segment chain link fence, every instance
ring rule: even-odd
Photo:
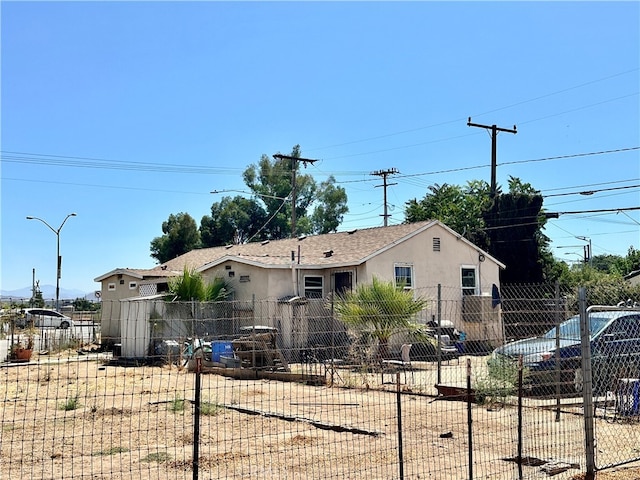
[[[553,285],[505,286],[490,296],[461,296],[459,290],[435,287],[411,293],[427,302],[415,319],[421,328],[399,328],[386,337],[366,322],[356,327],[337,316],[336,298],[312,299],[294,297],[252,302],[168,303],[161,299],[135,299],[105,304],[97,341],[110,347],[105,352],[80,347],[64,352],[35,351],[30,362],[2,363],[0,453],[0,477],[116,479],[253,478],[365,478],[370,479],[465,478],[567,478],[589,469],[589,422],[597,443],[593,460],[597,469],[639,460],[639,368],[640,339],[631,326],[640,324],[631,304],[640,298],[625,299],[625,313],[632,313],[625,334],[605,331],[601,345],[594,341],[586,351],[593,361],[576,363],[552,362],[558,344],[575,346],[575,333],[550,335],[544,349],[509,355],[501,349],[554,333],[567,318],[580,314],[578,292]],[[595,362],[604,345],[615,362]],[[400,307],[386,310],[391,323],[403,316]],[[386,344],[385,355],[379,355],[381,337]],[[584,390],[592,388],[592,396],[585,403]],[[526,355],[539,355],[536,367]],[[382,300],[366,307],[387,307]],[[615,305],[622,299],[610,298],[606,305]],[[554,366],[547,370],[535,370],[540,365]]]

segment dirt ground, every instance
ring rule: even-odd
[[[1,368],[0,399],[2,405],[0,439],[0,478],[62,479],[67,478],[163,480],[193,478],[192,459],[197,455],[201,478],[238,479],[282,479],[333,478],[363,479],[426,478],[443,479],[484,478],[511,480],[519,476],[513,459],[517,452],[517,409],[513,407],[479,405],[439,399],[425,393],[416,377],[402,380],[400,402],[393,382],[381,386],[379,375],[365,376],[345,370],[333,372],[347,388],[327,385],[317,386],[270,380],[240,380],[208,373],[200,377],[201,396],[200,423],[195,425],[196,375],[170,366],[125,367],[105,365],[102,359],[87,356],[73,359],[44,357],[29,365],[5,365]],[[584,442],[582,417],[566,406],[561,422],[549,421],[553,414],[547,409],[527,405],[523,414],[525,429],[522,454],[545,461],[544,465],[523,466],[523,478],[550,478],[542,468],[551,465],[561,468],[552,478],[580,480],[584,462],[582,453]],[[613,453],[636,456],[638,424],[622,425],[609,424],[597,428],[611,428],[610,438],[624,439]],[[640,466],[598,471],[598,480],[640,480]],[[200,438],[195,451],[194,433]]]

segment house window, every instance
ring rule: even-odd
[[[434,237],[433,240],[433,251],[435,252],[439,252],[441,249],[441,239],[438,237]]]
[[[461,267],[461,277],[462,295],[475,295],[477,292],[477,273],[475,267]]]
[[[413,266],[409,264],[395,264],[395,284],[397,288],[412,289],[414,285],[413,278]]]
[[[307,298],[323,298],[323,276],[304,276],[304,296]]]
[[[116,289],[116,284],[114,283],[109,283],[108,286],[108,291],[115,291]]]
[[[129,285],[129,289],[132,290],[136,289],[137,287],[137,282],[130,282]]]

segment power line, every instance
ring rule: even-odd
[[[481,113],[472,114],[473,117],[479,117],[525,104],[567,92],[573,90],[608,80],[637,71],[639,68],[636,68],[621,72],[560,90],[521,101]],[[464,121],[464,117],[456,119],[404,130],[365,138],[361,139],[343,142],[341,143],[308,149],[306,151],[314,151],[344,146],[359,143],[367,142],[372,140],[376,140],[432,128],[459,122]],[[520,122],[521,124],[535,121]]]
[[[574,195],[580,195],[589,196],[599,192],[608,191],[627,189],[632,188],[636,188],[640,187],[640,183],[636,185],[599,189],[583,191],[563,193],[547,195],[544,195],[544,198],[548,198],[561,196]]]
[[[497,136],[498,132],[503,132],[515,134],[517,133],[516,125],[514,125],[512,129],[498,127],[494,124],[491,126],[473,123],[471,121],[471,116],[468,119],[467,125],[471,127],[475,127],[487,129],[491,131],[492,148],[491,149],[491,175],[490,192],[491,198],[495,197],[497,188],[496,174],[497,166]]]

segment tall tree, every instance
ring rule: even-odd
[[[318,191],[317,204],[311,217],[312,229],[313,233],[322,234],[335,232],[341,223],[344,215],[348,212],[346,192],[344,188],[335,185],[335,178],[331,174],[328,179],[320,184]]]
[[[405,215],[405,222],[409,223],[427,220],[438,220],[454,230],[475,244],[483,248],[487,248],[487,238],[484,231],[483,213],[488,207],[490,203],[489,193],[490,189],[489,185],[483,181],[475,180],[467,183],[466,187],[446,184],[441,185],[435,184],[429,187],[429,191],[421,201],[413,199],[406,202]]]
[[[508,267],[501,273],[501,280],[506,283],[527,282],[540,282],[556,275],[553,258],[548,248],[549,239],[544,235],[543,230],[546,220],[542,208],[543,198],[531,185],[515,177],[509,177],[509,193],[503,194],[499,186],[495,197],[491,198],[489,185],[483,181],[469,181],[465,188],[449,184],[431,186],[426,196],[420,201],[414,199],[406,203],[405,222],[412,222],[433,219],[438,219],[481,248],[488,251]]]
[[[548,239],[542,232],[545,220],[542,210],[543,198],[529,183],[525,183],[514,177],[509,177],[509,193],[505,194],[500,193],[494,198],[492,203],[483,216],[489,241],[489,252],[504,263],[507,267],[501,274],[501,282],[506,283],[539,283],[545,280],[545,264],[549,259],[545,253],[548,243]]]
[[[296,234],[324,233],[336,230],[342,220],[342,216],[348,211],[346,193],[343,188],[335,186],[335,180],[332,176],[319,187],[311,175],[300,173],[301,161],[294,160],[301,157],[300,145],[295,145],[288,156],[295,158],[273,159],[264,154],[258,163],[250,165],[243,173],[243,179],[248,188],[265,204],[269,221],[264,230],[269,239],[288,238],[291,233],[293,180],[295,171]],[[308,212],[315,206],[313,213]],[[320,221],[322,214],[324,218]]]
[[[170,214],[167,221],[163,222],[162,227],[163,236],[154,238],[151,242],[151,257],[156,259],[160,264],[201,246],[200,235],[195,220],[187,213]]]
[[[293,180],[295,172],[296,229],[297,234],[311,233],[309,229],[309,222],[305,220],[309,206],[313,202],[316,192],[316,183],[311,175],[300,173],[300,162],[289,159],[273,159],[263,154],[258,164],[252,164],[243,172],[243,179],[248,188],[265,203],[269,222],[265,229],[267,236],[272,239],[288,238],[291,234],[292,202]],[[295,145],[292,151],[288,156],[300,158],[300,145]]]
[[[206,247],[220,246],[230,244],[242,244],[252,239],[259,240],[264,239],[261,228],[265,225],[267,219],[266,212],[261,203],[255,198],[250,199],[240,196],[232,197],[223,197],[221,201],[213,204],[211,208],[211,216],[206,215],[202,217],[200,225],[200,233],[202,245]]]

